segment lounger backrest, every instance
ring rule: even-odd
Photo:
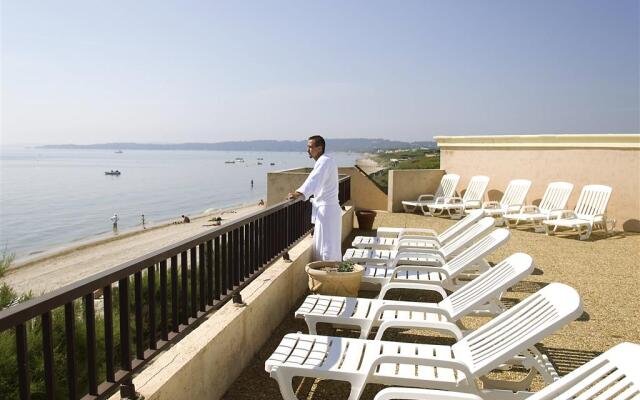
[[[547,187],[539,205],[540,210],[545,213],[555,210],[564,210],[569,197],[573,189],[573,184],[565,182],[552,182]]]
[[[505,208],[512,205],[523,205],[525,201],[526,196],[529,190],[531,185],[531,181],[522,179],[519,179],[510,181],[500,201],[501,206]]]
[[[603,185],[588,185],[583,188],[575,208],[575,214],[579,217],[586,217],[605,213],[610,195],[612,191],[611,187]]]
[[[452,349],[457,358],[463,360],[469,367],[471,373],[475,376],[483,375],[539,342],[543,339],[579,316],[582,312],[582,304],[578,293],[572,288],[566,285],[558,283],[552,283],[545,287],[495,318],[453,345]]]
[[[559,400],[582,399],[586,400],[605,399],[630,399],[640,397],[640,369],[637,364],[640,359],[640,345],[632,343],[621,343],[602,354],[531,396],[527,400],[550,400],[555,399]]]
[[[445,243],[452,239],[464,231],[470,226],[474,224],[482,218],[485,213],[481,210],[473,210],[465,217],[461,220],[451,226],[444,231],[438,237],[441,243]]]
[[[489,177],[485,176],[473,176],[470,181],[468,185],[467,189],[463,196],[463,203],[470,201],[482,201],[485,192],[489,182]]]
[[[457,255],[441,268],[445,269],[450,277],[454,277],[466,269],[493,252],[507,241],[510,235],[509,229],[500,228],[495,230],[478,241],[474,244]]]
[[[484,217],[475,224],[472,225],[459,235],[441,247],[440,251],[446,260],[452,255],[471,245],[471,243],[481,237],[485,233],[493,227],[495,220],[491,217]]]
[[[505,290],[521,280],[532,272],[534,267],[532,257],[524,253],[515,253],[487,271],[483,273],[439,303],[439,306],[448,311],[454,321],[465,315],[478,306],[483,304],[493,297],[499,296]]]
[[[435,198],[444,197],[452,197],[454,194],[458,183],[461,176],[454,174],[445,174],[442,178],[437,190],[434,196]]]

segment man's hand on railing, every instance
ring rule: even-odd
[[[298,198],[303,196],[303,194],[299,192],[295,191],[297,192],[290,192],[287,197],[286,200],[294,200]]]

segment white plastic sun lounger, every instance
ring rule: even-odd
[[[486,216],[491,216],[496,218],[496,226],[501,226],[504,222],[501,217],[507,212],[519,210],[525,203],[525,199],[531,185],[531,181],[523,179],[510,180],[500,201],[488,201],[483,203],[482,208]]]
[[[464,316],[480,309],[493,316],[505,310],[500,301],[502,293],[533,271],[534,265],[531,256],[517,252],[482,274],[438,303],[427,303],[317,295],[308,296],[295,313],[296,318],[304,318],[311,334],[316,334],[316,324],[321,323],[339,324],[359,328],[361,340],[367,338],[374,327],[379,327],[375,339],[380,340],[388,328],[413,328],[432,329],[448,333],[460,340],[464,334],[457,322]]]
[[[507,242],[510,235],[508,229],[498,228],[442,266],[431,266],[397,265],[394,269],[381,266],[366,266],[363,276],[362,281],[372,284],[380,285],[379,299],[384,299],[387,292],[394,289],[417,290],[424,290],[438,292],[444,299],[447,295],[444,289],[453,291],[463,286],[467,281],[460,282],[460,278],[473,279],[477,274],[489,270],[490,266],[485,258]]]
[[[378,228],[378,234],[381,229],[385,229],[388,235],[392,229],[396,229],[398,233],[396,237],[364,236],[356,236],[352,243],[352,247],[357,248],[366,248],[380,250],[388,250],[397,249],[400,239],[423,240],[430,244],[424,246],[438,248],[455,238],[483,217],[483,212],[480,210],[474,210],[461,220],[457,222],[438,235],[434,229],[420,228]]]
[[[277,380],[282,397],[286,400],[297,400],[292,387],[292,379],[296,376],[345,381],[351,384],[349,400],[358,400],[365,386],[370,383],[436,389],[472,393],[484,398],[491,398],[491,389],[480,389],[476,383],[475,378],[487,380],[484,376],[504,364],[520,364],[532,371],[521,383],[509,382],[511,391],[527,389],[537,370],[549,384],[558,377],[548,360],[533,346],[538,342],[579,316],[582,310],[580,298],[575,290],[563,284],[552,283],[495,318],[451,346],[420,344],[321,336],[298,333],[287,334],[265,364],[265,370]]]
[[[430,214],[437,216],[443,214],[445,211],[452,219],[459,219],[463,217],[466,210],[481,208],[483,198],[490,179],[486,176],[473,176],[470,181],[467,188],[462,198],[458,197],[443,197],[437,200],[432,204],[428,206]]]
[[[455,194],[455,190],[460,178],[459,175],[453,174],[447,174],[443,176],[435,194],[421,194],[416,201],[401,201],[405,212],[414,212],[419,207],[426,207],[430,204],[436,201],[436,199],[443,197],[450,197]]]
[[[637,364],[637,360],[640,360],[640,345],[626,342],[616,346],[576,369],[570,373],[528,397],[527,400],[571,400],[575,399],[586,400],[627,400],[640,398],[640,369]],[[483,400],[483,397],[471,394],[424,389],[406,388],[386,388],[379,392],[373,400]],[[518,393],[510,395],[506,394],[505,399],[517,399],[521,398]]]
[[[573,184],[565,182],[554,182],[549,184],[538,206],[531,205],[529,206],[522,206],[518,211],[510,211],[503,215],[502,217],[508,227],[512,228],[521,223],[531,223],[536,232],[544,232],[545,228],[541,221],[549,219],[556,213],[565,210],[568,199],[573,189]]]
[[[553,217],[543,221],[547,234],[552,235],[559,227],[573,229],[577,231],[580,240],[585,240],[589,238],[595,226],[596,227],[602,227],[608,233],[607,223],[610,222],[615,226],[615,220],[608,221],[605,213],[610,196],[612,191],[611,187],[603,185],[588,185],[583,188],[574,211],[566,210],[559,212]]]
[[[429,245],[430,242],[420,239],[404,239],[399,240],[397,248],[392,250],[380,250],[351,248],[346,251],[342,260],[366,264],[385,264],[389,266],[398,263],[416,265],[442,265],[457,253],[468,247],[490,230],[494,223],[494,219],[490,217],[485,217],[469,227],[465,231],[439,249]]]

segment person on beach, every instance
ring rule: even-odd
[[[313,169],[305,181],[295,192],[289,193],[288,198],[293,199],[301,198],[308,200],[313,194],[312,207],[312,222],[314,226],[313,235],[314,239],[313,254],[315,260],[330,261],[338,261],[342,260],[341,247],[341,225],[342,219],[338,196],[338,169],[334,160],[325,154],[325,141],[321,136],[315,135],[308,139],[307,148],[308,156],[316,161]]]
[[[181,216],[183,219],[183,223],[189,223],[191,222],[189,217],[184,215],[181,215]]]
[[[252,178],[251,183],[251,188],[255,187],[254,186],[254,182]]]
[[[114,214],[111,218],[111,220],[113,224],[113,231],[116,232],[117,232],[118,226],[117,228],[117,224],[119,220],[119,218],[117,214]]]
[[[145,222],[145,215],[143,214],[141,214],[141,218],[142,226],[143,229],[146,229]]]
[[[264,206],[265,204],[263,199],[260,199],[259,203],[258,201],[258,206]]]

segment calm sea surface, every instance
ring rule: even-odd
[[[191,215],[202,214],[205,210],[255,203],[266,196],[266,172],[314,165],[305,152],[148,151],[140,150],[126,150],[120,155],[111,150],[61,150],[29,148],[0,148],[0,248],[15,254],[19,258],[55,247],[112,234],[110,217],[116,212],[120,218],[118,226],[120,230],[140,229],[143,212],[148,226],[172,219],[179,219],[181,214]],[[353,153],[335,153],[334,157],[340,166],[352,166],[361,155]],[[106,176],[103,172],[116,169],[122,172],[121,176]],[[238,157],[244,158],[245,163],[225,164]]]

